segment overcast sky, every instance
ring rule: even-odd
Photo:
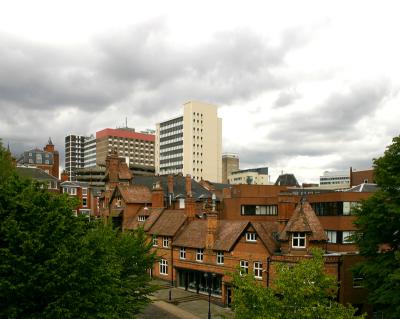
[[[71,1],[13,1],[1,1],[0,12],[0,136],[15,154],[34,147],[43,147],[50,136],[64,158],[64,136],[70,134],[89,134],[104,128],[122,126],[127,116],[129,126],[138,129],[155,128],[155,123],[181,114],[183,102],[191,100],[205,101],[219,106],[219,115],[223,120],[223,151],[239,154],[241,168],[269,166],[273,181],[280,172],[294,173],[300,181],[316,181],[325,170],[371,167],[373,158],[381,155],[393,137],[400,134],[400,53],[398,8],[395,1],[173,1]]]

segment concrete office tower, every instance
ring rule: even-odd
[[[222,155],[222,183],[226,184],[230,181],[228,181],[228,177],[232,172],[240,170],[239,169],[239,159],[238,155],[226,153]]]
[[[119,157],[124,157],[129,167],[135,167],[150,168],[154,169],[154,144],[155,136],[151,134],[135,132],[135,129],[131,128],[124,128],[112,129],[108,128],[100,131],[96,132],[96,161],[97,165],[105,166],[105,160],[107,155],[111,154],[112,150],[116,149],[118,153]]]
[[[321,177],[320,175],[320,186],[321,188],[332,189],[345,189],[350,187],[350,173],[347,169],[343,171],[325,171]]]
[[[85,138],[84,145],[84,168],[87,168],[96,167],[96,138],[92,135],[90,136]]]
[[[84,148],[85,136],[77,135],[69,135],[65,137],[65,169],[67,173],[69,181],[76,181],[76,175],[75,170],[84,167]]]
[[[161,175],[181,173],[185,175],[189,174],[196,180],[204,179],[214,182],[222,182],[222,164],[221,155],[222,133],[222,120],[217,115],[217,107],[206,103],[190,101],[183,105],[183,116],[177,117],[164,122],[157,123],[156,128],[155,162],[156,168],[156,173]]]

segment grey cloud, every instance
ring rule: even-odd
[[[290,90],[285,90],[280,92],[275,102],[275,107],[282,107],[287,106],[291,104],[296,100],[300,98],[301,96],[299,93],[292,89],[288,89]]]

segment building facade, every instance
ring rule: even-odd
[[[222,182],[222,162],[221,158],[222,134],[222,121],[217,114],[217,107],[213,105],[200,102],[189,101],[183,105],[183,115],[164,122],[157,123],[156,127],[155,156],[155,169],[156,173],[161,175],[182,173],[183,175],[190,174],[194,179],[198,181],[202,179],[218,182]]]
[[[320,186],[321,188],[334,189],[342,189],[349,188],[350,186],[350,175],[349,171],[336,171],[328,172],[330,171],[325,171],[321,177],[320,175]]]
[[[84,144],[84,151],[83,149],[84,157],[84,168],[92,168],[96,167],[96,157],[97,159],[96,152],[96,138],[92,135],[88,137],[85,137]]]
[[[59,152],[55,148],[54,143],[53,145],[52,141],[50,137],[47,144],[42,150],[37,148],[27,151],[25,151],[17,161],[17,165],[36,167],[53,176],[58,179],[59,177]]]
[[[268,167],[262,167],[260,168],[256,168],[241,170],[234,171],[229,175],[228,176],[228,180],[229,184],[250,184],[263,185],[267,185],[271,183],[269,178],[268,171]]]
[[[222,155],[222,183],[226,184],[229,183],[228,178],[228,177],[232,172],[240,170],[239,169],[239,156],[236,154],[227,154],[227,153]]]
[[[132,128],[126,128],[112,129],[109,128],[96,132],[96,164],[103,166],[105,165],[106,157],[114,150],[116,150],[119,156],[124,158],[128,166],[137,166],[145,168],[154,168],[154,146],[155,136],[152,134],[134,132],[136,131]]]
[[[85,136],[79,135],[75,135],[71,134],[65,137],[65,170],[68,176],[68,181],[76,181],[76,170],[84,167],[84,150]]]

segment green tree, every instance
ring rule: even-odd
[[[0,318],[133,318],[148,301],[147,297],[153,290],[149,283],[150,279],[146,272],[155,259],[142,229],[136,232],[121,233],[100,223],[90,222],[84,217],[74,217],[72,212],[75,202],[70,200],[66,195],[55,195],[41,188],[40,184],[28,179],[20,178],[9,163],[9,156],[5,155],[6,151],[0,144],[0,233]]]
[[[385,312],[385,318],[400,318],[400,254],[399,250],[400,240],[400,136],[393,138],[393,143],[388,146],[383,156],[374,160],[375,176],[379,189],[375,194],[363,202],[360,208],[356,210],[358,231],[355,238],[360,250],[360,254],[365,256],[365,261],[355,270],[364,276],[364,282],[369,291],[369,300],[374,305],[374,309]]]
[[[296,264],[290,265],[283,263],[277,265],[277,277],[271,288],[265,288],[250,275],[242,276],[238,273],[234,274],[233,278],[234,290],[234,299],[233,308],[237,319],[259,319],[264,318],[268,319],[313,318],[335,319],[340,318],[354,318],[355,309],[349,306],[347,307],[336,302],[335,299],[337,291],[337,283],[335,279],[325,273],[324,268],[323,253],[319,250],[314,250],[312,258],[303,260]]]

